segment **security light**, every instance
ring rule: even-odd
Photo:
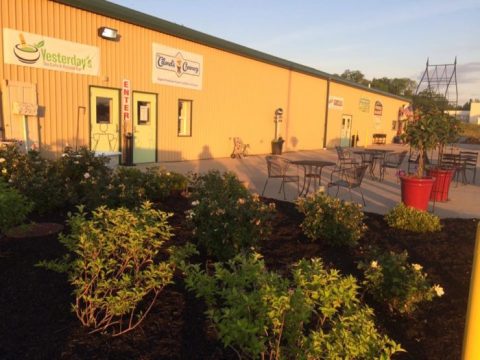
[[[110,40],[116,41],[120,38],[119,37],[117,29],[115,29],[107,27],[100,27],[98,30],[98,32],[99,36],[105,39]]]

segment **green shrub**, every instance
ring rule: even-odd
[[[78,150],[74,150],[70,148],[66,148],[62,156],[55,161],[54,166],[56,172],[62,183],[62,192],[67,203],[71,206],[82,204],[88,208],[93,209],[98,206],[105,204],[104,199],[107,187],[110,181],[112,171],[107,165],[109,159],[105,157],[96,157],[95,153],[84,147]]]
[[[2,233],[16,225],[23,223],[32,209],[32,203],[28,200],[16,190],[7,186],[0,177],[0,233]]]
[[[357,295],[358,286],[352,276],[342,277],[337,270],[325,270],[320,259],[303,260],[294,267],[292,281],[281,277],[275,273],[267,271],[263,262],[258,254],[252,254],[247,256],[239,255],[225,263],[215,263],[211,274],[201,271],[199,265],[190,265],[186,267],[186,287],[196,292],[197,297],[205,298],[207,306],[207,314],[213,323],[223,344],[234,349],[240,358],[252,359],[388,359],[394,353],[401,350],[400,346],[385,336],[379,334],[373,321],[373,310],[361,305]]]
[[[363,262],[359,263],[359,268],[363,270],[365,278],[363,283],[367,291],[373,296],[376,301],[386,303],[391,311],[408,314],[412,313],[418,308],[419,304],[425,301],[430,301],[436,296],[441,296],[445,293],[440,285],[431,285],[427,278],[427,274],[422,272],[422,266],[418,264],[411,264],[407,262],[408,255],[405,251],[398,254],[393,252],[378,254],[374,259],[369,262]]]
[[[402,203],[400,203],[389,211],[385,216],[386,221],[390,227],[421,233],[441,231],[440,218],[433,214],[410,207],[406,206]]]
[[[171,228],[167,221],[170,215],[153,209],[150,203],[146,202],[140,208],[132,212],[125,208],[111,209],[102,206],[93,211],[92,218],[88,219],[83,207],[79,207],[79,212],[69,218],[68,223],[71,228],[71,235],[60,235],[60,240],[70,252],[62,261],[42,262],[38,265],[54,270],[68,272],[69,280],[74,289],[75,301],[73,309],[84,326],[93,327],[94,331],[111,331],[115,336],[134,329],[146,316],[157,298],[165,286],[171,283],[174,270],[173,261],[158,261],[161,248],[171,237]]]
[[[0,176],[11,186],[16,189],[23,195],[33,202],[34,210],[40,213],[44,213],[52,211],[62,207],[65,202],[62,182],[54,168],[53,162],[42,158],[38,151],[31,150],[27,153],[22,152],[17,146],[10,145],[0,149]]]
[[[134,168],[119,167],[114,173],[110,183],[107,187],[108,192],[104,193],[104,200],[111,206],[125,206],[131,208],[137,206],[146,200],[152,201],[156,201],[164,199],[174,192],[185,189],[187,184],[187,178],[180,174],[163,171],[157,168],[150,168],[144,171]]]
[[[366,226],[363,222],[364,215],[359,205],[331,197],[321,192],[318,192],[305,198],[301,197],[296,202],[298,210],[306,216],[301,225],[304,234],[313,241],[319,239],[323,239],[333,246],[355,246],[366,230]]]
[[[266,239],[271,229],[270,222],[274,208],[274,204],[266,205],[260,202],[258,195],[251,195],[234,174],[228,172],[221,174],[217,171],[213,171],[201,176],[193,180],[193,191],[191,195],[193,208],[187,212],[187,222],[192,229],[199,245],[209,254],[220,260],[225,260],[231,258],[240,252],[247,251],[261,240]]]

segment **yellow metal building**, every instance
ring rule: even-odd
[[[125,148],[126,134],[133,134],[133,162],[138,163],[224,157],[231,155],[234,137],[239,137],[250,146],[250,153],[264,154],[271,152],[271,142],[275,136],[275,109],[282,108],[283,114],[277,133],[285,139],[284,150],[291,151],[350,145],[352,137],[358,136],[358,145],[371,145],[373,133],[386,134],[388,143],[396,135],[400,109],[408,103],[407,99],[364,87],[323,72],[260,52],[104,1],[96,0],[0,0],[0,59],[1,102],[0,135],[2,139],[21,139],[26,147],[37,146],[48,156],[58,156],[66,146],[77,147],[85,145],[98,152],[119,153]]]

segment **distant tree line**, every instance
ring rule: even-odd
[[[470,110],[470,103],[480,101],[477,99],[473,100],[471,99],[463,105],[451,106],[446,97],[440,94],[437,94],[427,89],[420,92],[419,94],[415,95],[417,85],[417,81],[407,78],[389,78],[385,77],[379,78],[373,78],[371,81],[365,78],[364,74],[358,70],[354,70],[346,69],[341,75],[335,74],[335,75],[347,80],[382,91],[412,99],[414,107],[420,108],[432,105],[434,102],[436,108],[444,110],[448,109],[465,110]]]

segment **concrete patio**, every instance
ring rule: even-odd
[[[239,159],[224,158],[218,159],[175,162],[168,162],[159,164],[166,170],[186,174],[190,172],[203,173],[216,168],[221,171],[233,171],[238,175],[239,179],[246,182],[250,190],[257,193],[261,193],[267,177],[267,170],[265,155],[255,155]],[[434,207],[431,201],[428,210],[443,218],[480,218],[480,170],[478,172],[475,184],[452,183],[449,194],[449,200],[445,202],[436,202]],[[361,186],[366,202],[365,212],[384,214],[401,201],[400,185],[393,169],[387,169],[384,181],[380,182],[372,179],[367,173]],[[324,150],[290,152],[284,153],[283,156],[291,160],[319,159],[333,162],[337,162],[337,155],[334,149]],[[264,196],[283,200],[283,194],[278,193],[280,179],[270,179]],[[294,201],[297,195],[296,185],[289,182],[286,186],[287,201]],[[333,167],[325,167],[322,173],[322,185],[326,185],[330,179]],[[408,146],[394,144],[390,145],[376,146],[382,149],[390,149],[396,151],[408,150]],[[343,199],[351,200],[347,189],[341,189],[338,196]],[[459,145],[463,148],[480,152],[480,145]],[[353,201],[361,203],[361,197],[357,190],[352,190]],[[330,194],[335,196],[336,188],[330,188]],[[401,168],[407,170],[407,158]],[[471,171],[467,175],[470,181],[472,176]],[[303,169],[299,169],[299,176],[303,173]],[[147,164],[141,167],[149,167]]]

